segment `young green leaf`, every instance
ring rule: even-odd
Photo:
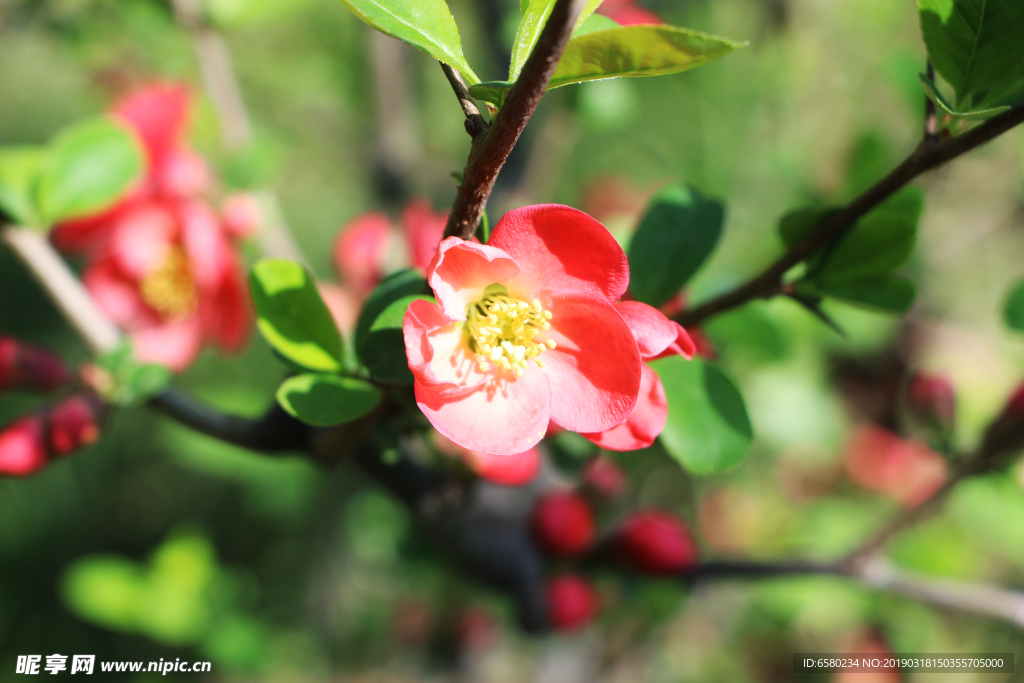
[[[667,26],[634,25],[617,27],[585,34],[571,39],[548,86],[550,89],[574,83],[617,77],[635,77],[674,74],[700,66],[723,56],[744,45],[727,39],[682,28]]]
[[[516,81],[524,65],[536,43],[544,26],[554,7],[556,0],[521,0],[520,6],[522,17],[513,45],[509,75],[509,81]],[[602,0],[587,0],[576,24],[576,28],[580,27],[601,3]]]
[[[59,132],[50,145],[41,173],[38,189],[38,204],[42,221],[48,225],[70,218],[94,213],[112,204],[123,195],[142,173],[144,166],[143,154],[133,135],[123,126],[110,117],[102,116],[79,122]]]
[[[833,246],[827,249],[820,263],[809,276],[816,282],[838,284],[865,280],[885,275],[905,264],[912,254],[917,240],[917,228],[923,208],[923,193],[915,188],[905,188],[865,216]]]
[[[355,347],[361,361],[366,364],[364,353],[369,342],[369,336],[370,328],[385,309],[393,302],[404,297],[420,294],[429,291],[429,287],[419,272],[413,269],[406,269],[392,274],[382,280],[375,289],[367,298],[363,305],[355,331]]]
[[[884,313],[893,314],[901,314],[910,309],[916,296],[916,286],[914,282],[902,276],[890,275],[881,275],[865,279],[832,283],[828,282],[816,282],[813,287],[819,294]]]
[[[922,86],[928,98],[938,106],[942,111],[951,116],[970,120],[977,119],[986,119],[1001,113],[1009,109],[1009,106],[1000,106],[988,108],[980,110],[964,111],[956,111],[954,107],[948,103],[934,82],[924,74],[919,74]]]
[[[1003,316],[1005,324],[1012,329],[1018,332],[1024,332],[1024,279],[1014,285],[1009,294],[1005,302],[1003,310]]]
[[[433,297],[425,295],[408,295],[393,301],[378,315],[369,328],[361,357],[371,376],[379,381],[398,384],[412,384],[413,376],[409,368],[404,344],[403,323],[406,310],[414,300],[423,300],[434,301]]]
[[[9,147],[0,149],[0,211],[19,224],[27,226],[42,227],[35,198],[36,188],[45,158],[45,150],[40,147],[29,147]]]
[[[510,81],[492,81],[475,84],[469,87],[470,94],[474,99],[487,102],[500,109],[504,104],[505,99],[513,83]]]
[[[700,475],[716,473],[734,466],[742,460],[753,440],[753,432],[742,396],[730,378],[715,366],[699,358],[688,361],[678,355],[652,362],[651,366],[658,374],[664,386],[668,403],[668,419],[660,438],[667,451],[688,471]]]
[[[458,28],[445,1],[441,0],[341,0],[343,4],[365,23],[381,32],[410,44],[438,60],[458,69],[473,84],[480,80],[465,60]]]
[[[929,58],[936,70],[955,89],[957,110],[978,110],[1009,102],[1024,92],[1024,4],[1018,0],[918,0],[921,27]]]
[[[254,266],[250,275],[251,291],[257,314],[257,325],[260,332],[273,349],[298,366],[315,371],[336,372],[342,369],[342,339],[330,313],[319,294],[313,277],[303,266],[295,262],[282,259],[264,259]]]
[[[724,207],[720,202],[706,198],[694,188],[679,184],[673,184],[662,189],[654,196],[640,225],[629,245],[628,254],[631,276],[630,288],[636,299],[654,306],[662,304],[681,289],[713,252],[721,236],[724,220]]]
[[[363,380],[322,374],[304,374],[287,379],[279,388],[276,395],[279,403],[287,412],[303,422],[315,426],[331,426],[352,421],[369,413],[379,403],[382,393],[379,388]]]

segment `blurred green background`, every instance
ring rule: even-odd
[[[197,435],[141,408],[114,413],[101,443],[26,480],[0,480],[0,680],[12,679],[17,654],[96,654],[100,660],[211,659],[209,680],[244,681],[790,681],[791,652],[837,652],[878,637],[895,652],[1023,652],[1019,633],[998,623],[873,593],[832,578],[708,585],[692,593],[672,583],[597,577],[606,607],[597,624],[581,636],[534,640],[517,634],[503,598],[464,580],[416,533],[403,509],[347,465],[327,471],[301,459],[256,456]],[[726,232],[719,251],[688,293],[696,301],[739,282],[782,252],[774,226],[781,214],[803,203],[848,201],[910,152],[920,135],[924,99],[917,77],[926,59],[912,0],[652,0],[644,5],[674,24],[750,42],[749,46],[694,72],[663,78],[607,81],[553,91],[544,100],[504,173],[489,209],[492,219],[511,207],[556,200],[590,212],[623,237],[637,221],[645,196],[669,180],[687,181],[727,204]],[[240,152],[223,149],[213,108],[202,92],[191,41],[162,0],[0,0],[0,144],[44,142],[61,126],[104,109],[126,85],[157,79],[184,80],[198,93],[190,140],[219,171],[223,189],[273,189],[297,242],[319,277],[333,279],[328,246],[344,223],[366,210],[397,211],[412,196],[427,196],[439,210],[450,204],[469,146],[457,104],[436,61],[372,32],[333,0],[207,0],[207,11],[227,38],[255,130],[254,142]],[[1024,341],[1001,328],[998,311],[1009,284],[1023,272],[1022,135],[1015,131],[922,180],[928,201],[911,273],[921,289],[915,309],[903,322],[835,304],[828,310],[850,333],[845,341],[788,301],[757,304],[715,320],[706,330],[745,394],[757,437],[753,451],[736,471],[703,479],[690,478],[658,448],[614,456],[632,476],[631,504],[663,505],[690,518],[707,557],[834,558],[852,547],[898,506],[853,484],[842,469],[842,449],[853,418],[834,386],[839,359],[877,367],[887,358],[950,376],[959,393],[958,444],[969,448],[1024,372]],[[933,575],[1017,585],[1024,583],[1024,475],[1016,467],[962,485],[943,514],[901,537],[891,553],[897,564]],[[225,359],[209,351],[178,380],[181,387],[226,410],[258,416],[285,372],[256,338],[240,357]],[[0,250],[0,331],[51,345],[76,363],[87,353],[11,254]],[[484,79],[501,77],[519,14],[516,0],[451,0],[469,61]],[[0,424],[38,404],[35,396],[0,395]],[[982,675],[931,676],[927,680],[982,680]]]

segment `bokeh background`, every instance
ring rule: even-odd
[[[596,577],[606,609],[585,633],[537,640],[519,634],[503,597],[465,580],[415,531],[404,509],[347,465],[326,470],[300,458],[257,456],[201,436],[141,408],[113,413],[99,444],[26,480],[0,480],[0,680],[12,679],[17,654],[96,654],[100,660],[207,659],[214,663],[208,681],[790,681],[792,652],[847,651],[879,642],[895,652],[1015,652],[1022,656],[1020,632],[1002,624],[868,591],[838,579],[796,579],[704,585],[692,592],[673,582]],[[698,301],[747,277],[782,252],[774,225],[786,210],[810,203],[847,201],[910,152],[920,135],[924,100],[917,77],[925,58],[914,1],[902,0],[653,0],[643,4],[671,23],[750,42],[749,46],[694,72],[662,78],[606,81],[549,92],[505,170],[490,207],[492,219],[516,205],[554,201],[587,210],[626,239],[651,191],[681,179],[726,202],[726,232],[718,253],[687,294]],[[837,558],[900,508],[898,503],[852,482],[843,460],[853,424],[879,417],[909,367],[949,376],[958,391],[957,444],[968,449],[1024,373],[1024,340],[1001,327],[999,309],[1010,282],[1024,273],[1023,139],[1017,130],[921,180],[928,200],[910,273],[921,289],[915,308],[904,321],[833,304],[828,310],[849,334],[845,340],[788,301],[758,303],[713,321],[705,331],[744,392],[757,437],[753,450],[738,469],[708,478],[691,478],[658,448],[614,456],[631,477],[628,506],[666,506],[690,520],[707,558]],[[217,170],[223,194],[235,189],[272,190],[307,262],[325,281],[333,278],[329,246],[344,224],[368,209],[397,213],[410,197],[427,197],[439,210],[449,206],[469,147],[460,110],[436,61],[369,30],[334,0],[206,0],[206,11],[227,39],[254,128],[253,142],[240,151],[223,148],[214,109],[203,95],[191,41],[163,0],[0,0],[0,144],[42,143],[64,124],[105,109],[124,89],[153,80],[182,80],[196,89],[190,140]],[[903,535],[890,552],[897,565],[932,575],[1012,585],[1024,584],[1024,475],[1016,467],[963,484],[940,516]],[[285,371],[258,337],[238,357],[208,352],[178,380],[180,386],[222,409],[255,416],[267,406]],[[86,351],[11,253],[0,250],[0,331],[48,344],[76,363],[87,361]],[[502,78],[519,15],[517,0],[451,0],[469,61],[483,78]],[[0,424],[37,405],[31,395],[0,395]],[[565,452],[548,467],[550,476],[572,476],[579,465]],[[929,675],[927,680],[1000,680],[996,675]]]

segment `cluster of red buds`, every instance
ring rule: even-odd
[[[548,492],[538,497],[531,514],[530,529],[535,542],[548,556],[564,560],[578,559],[597,551],[597,527],[592,502],[618,497],[626,487],[626,477],[614,462],[602,455],[584,468],[579,491],[561,490]],[[669,576],[685,574],[696,565],[698,557],[697,547],[686,525],[677,515],[661,510],[637,510],[620,522],[601,545],[601,552],[632,571],[648,576]],[[598,592],[587,578],[575,573],[565,572],[549,581],[547,591],[549,625],[557,631],[573,631],[585,627],[598,614],[600,606]]]
[[[98,439],[106,406],[94,393],[86,388],[77,393],[13,421],[0,430],[0,476],[26,476],[42,469],[54,458],[71,454],[93,443]],[[46,392],[73,385],[74,378],[61,359],[48,350],[27,344],[13,337],[3,336],[0,340],[0,391],[12,389]]]

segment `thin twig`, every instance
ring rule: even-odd
[[[935,103],[926,93],[925,97],[924,142],[929,145],[934,145],[940,143],[939,126],[939,122]],[[934,67],[929,60],[926,67],[927,76],[930,81],[934,82],[935,76]]]
[[[237,80],[229,51],[222,35],[209,26],[205,20],[201,3],[197,0],[171,0],[177,22],[191,34],[204,85],[217,113],[224,145],[228,150],[237,150],[245,147],[252,140],[252,130],[247,110]]]
[[[885,177],[845,207],[834,214],[763,272],[737,288],[676,316],[676,321],[685,326],[698,325],[711,317],[759,298],[769,298],[781,292],[782,277],[793,267],[830,242],[840,237],[853,227],[858,220],[918,176],[989,141],[1024,122],[1024,104],[1019,104],[963,134],[935,144],[922,143],[898,166]]]
[[[500,170],[536,109],[567,44],[583,5],[583,0],[558,0],[555,5],[538,41],[490,128],[486,133],[475,137],[460,187],[452,207],[444,235],[469,239],[474,233]]]
[[[487,132],[488,126],[470,93],[467,86],[460,73],[449,65],[443,62],[439,62],[462,108],[466,118],[464,123],[468,134],[474,139]]]
[[[94,353],[100,355],[117,349],[121,342],[121,335],[118,329],[98,308],[84,287],[41,233],[25,228],[4,225],[0,231],[0,236],[22,261],[47,292],[69,322]]]

